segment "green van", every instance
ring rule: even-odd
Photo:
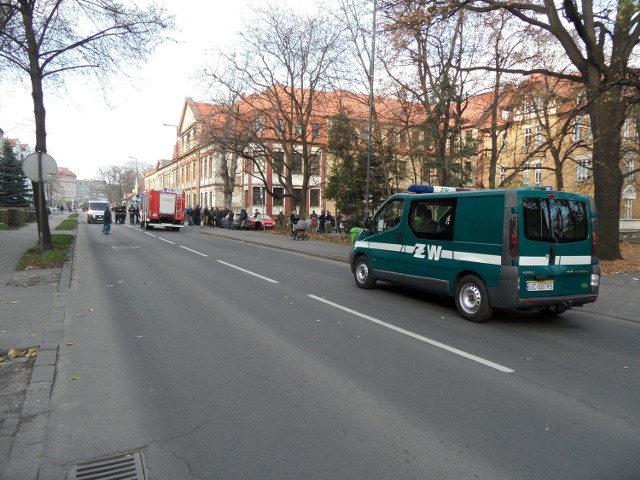
[[[398,193],[387,199],[365,224],[365,228],[358,234],[350,254],[350,264],[357,285],[362,288],[372,288],[378,280],[403,285],[453,297],[459,314],[468,321],[481,322],[490,318],[494,309],[537,309],[559,314],[572,307],[597,301],[600,271],[596,254],[597,238],[597,215],[592,197],[566,192],[553,191],[546,187],[475,191],[458,191],[454,188],[411,185],[409,193]]]

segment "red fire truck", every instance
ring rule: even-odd
[[[185,216],[185,192],[179,189],[164,189],[162,190],[149,190],[144,192],[142,196],[141,215],[141,219],[140,224],[141,228],[150,229],[157,227],[162,227],[168,230],[178,230],[183,227]]]

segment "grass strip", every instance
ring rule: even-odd
[[[25,252],[18,262],[15,270],[43,269],[62,267],[67,259],[75,238],[75,235],[65,234],[52,234],[53,249],[41,253],[39,243]]]

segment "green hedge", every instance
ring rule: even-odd
[[[21,226],[28,222],[36,221],[36,213],[34,209],[12,207],[0,208],[0,223],[8,226],[12,228],[16,228]]]

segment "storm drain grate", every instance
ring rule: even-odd
[[[70,469],[68,480],[144,480],[145,478],[142,460],[140,452],[135,452],[73,465]]]

